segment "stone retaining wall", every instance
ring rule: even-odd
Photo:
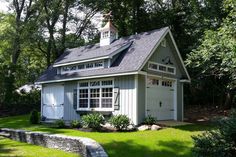
[[[79,153],[81,156],[86,157],[108,157],[108,156],[102,147],[95,141],[91,139],[82,137],[75,137],[62,135],[54,134],[50,134],[39,132],[33,132],[22,130],[17,130],[5,128],[1,128],[3,129],[0,129],[0,132],[4,132],[10,135],[9,138],[17,141],[29,143],[31,144],[43,146],[49,148],[53,148],[58,149],[69,152]]]

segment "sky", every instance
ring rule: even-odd
[[[9,3],[4,0],[0,0],[0,12],[7,12],[8,11],[7,4],[7,3]]]

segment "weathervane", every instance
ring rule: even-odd
[[[162,63],[163,62],[166,64],[174,65],[173,64],[171,61],[170,56],[165,57],[167,58],[162,59]]]
[[[111,11],[108,13],[103,15],[104,18],[108,20],[108,22],[110,22],[112,17],[114,17],[112,15],[112,11]]]

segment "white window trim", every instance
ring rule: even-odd
[[[113,90],[114,88],[114,78],[108,78],[104,79],[100,79],[83,81],[79,81],[77,87],[78,91],[77,96],[77,110],[80,111],[114,111],[114,90]],[[112,107],[110,108],[102,108],[102,103],[101,105],[102,99],[102,88],[112,88]],[[94,89],[95,88],[99,88],[100,90],[99,104],[99,108],[90,108],[90,89]],[[82,89],[88,89],[88,108],[79,108],[79,90]],[[111,80],[113,83],[112,85],[106,85],[102,86],[102,81],[108,81],[106,80]],[[90,82],[94,82],[92,81],[99,81],[100,83],[100,85],[98,86],[90,86]],[[83,83],[81,82],[88,82],[88,86],[86,87],[81,87],[80,88],[79,83]]]
[[[166,47],[166,39],[164,38],[161,42],[161,46],[164,47]]]
[[[163,64],[158,63],[150,61],[148,63],[148,69],[152,71],[160,72],[174,75],[176,74],[176,68],[172,66],[170,66]],[[167,68],[173,68],[174,69],[174,73],[169,72],[167,71],[163,71],[159,70],[159,66],[163,66]],[[154,64],[157,65],[157,69],[154,69],[150,68],[150,64]]]
[[[100,62],[98,61],[90,62],[93,63],[93,67],[91,68],[86,68],[86,64],[88,63],[81,63],[84,64],[84,69],[78,69],[78,67],[77,67],[79,64],[74,65],[76,66],[76,70],[63,71],[63,66],[61,69],[61,74],[66,74],[70,73],[79,72],[91,70],[101,69],[105,67],[105,60],[103,60],[101,61],[102,65],[103,66],[97,67],[95,67],[95,63]],[[74,66],[72,65],[67,65],[70,66]]]

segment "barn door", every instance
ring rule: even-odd
[[[49,85],[44,87],[43,88],[43,94],[42,98],[43,106],[43,116],[47,118],[48,119],[61,119],[63,118],[64,108],[64,86],[62,85]]]
[[[149,115],[156,118],[158,120],[167,120],[174,119],[174,93],[173,84],[174,82],[169,80],[165,80],[153,77],[149,77],[147,81],[147,115]]]

